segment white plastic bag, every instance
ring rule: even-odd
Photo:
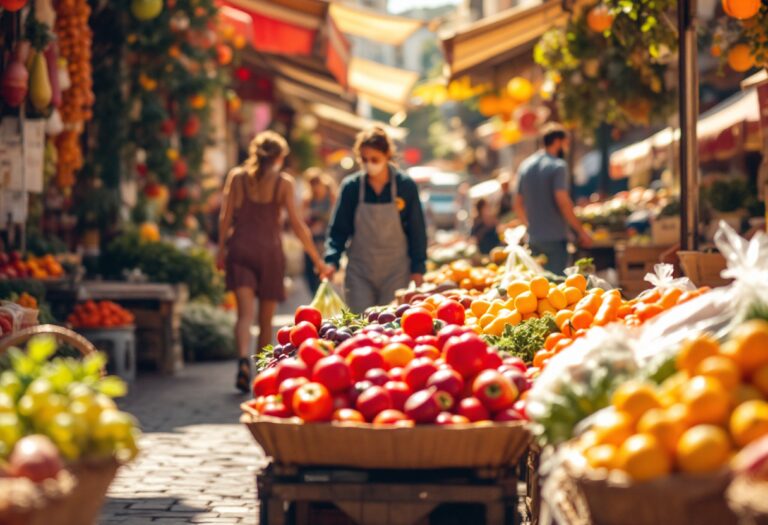
[[[523,224],[512,229],[507,229],[504,234],[504,240],[507,246],[506,248],[509,253],[505,266],[505,271],[500,285],[505,288],[513,281],[522,277],[528,277],[532,274],[537,275],[545,274],[545,270],[539,265],[528,250],[524,247],[523,242],[528,230]],[[520,266],[524,268],[522,273]],[[523,272],[529,274],[523,276]]]

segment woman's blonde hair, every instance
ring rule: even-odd
[[[369,147],[393,158],[397,153],[395,144],[383,127],[379,126],[374,126],[358,133],[354,147],[354,152],[359,161],[361,154],[362,147]]]
[[[249,155],[245,162],[244,168],[248,174],[260,178],[264,172],[264,169],[268,167],[282,156],[288,155],[290,149],[287,142],[282,136],[275,132],[271,131],[265,131],[256,135],[249,145]]]

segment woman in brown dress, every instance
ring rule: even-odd
[[[320,274],[325,272],[325,266],[315,246],[310,232],[295,205],[293,178],[281,171],[289,150],[286,141],[278,134],[267,131],[257,135],[250,145],[248,158],[245,163],[230,172],[225,186],[220,221],[220,234],[218,257],[219,266],[225,269],[227,289],[234,291],[237,299],[237,318],[235,336],[239,359],[236,388],[246,393],[250,386],[250,330],[256,311],[255,299],[259,300],[259,349],[272,342],[272,320],[278,303],[285,299],[284,285],[285,261],[282,247],[280,217],[282,209],[286,210],[292,228]]]

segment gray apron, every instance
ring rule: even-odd
[[[366,174],[361,178],[360,185],[359,200],[354,219],[354,232],[349,248],[345,282],[346,302],[353,312],[360,313],[370,306],[386,305],[394,299],[396,290],[406,287],[410,280],[410,261],[407,238],[403,230],[399,211],[396,203],[397,195],[396,174],[390,169],[392,203],[366,203],[364,199],[365,194]]]

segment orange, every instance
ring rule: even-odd
[[[727,57],[728,64],[735,72],[745,72],[755,66],[755,59],[751,52],[750,47],[744,43],[738,43],[729,50]]]
[[[751,380],[754,387],[758,389],[763,395],[768,396],[768,365],[764,365],[755,371],[752,375]]]
[[[549,291],[547,298],[550,304],[557,310],[562,310],[566,308],[568,304],[564,292],[556,288],[554,288]]]
[[[586,292],[587,286],[587,280],[585,276],[581,274],[574,274],[567,277],[565,281],[566,286],[575,288],[579,290],[582,294]]]
[[[672,287],[665,291],[662,295],[658,303],[665,309],[668,309],[676,305],[680,297],[683,293],[683,289]]]
[[[546,299],[542,299],[538,301],[537,312],[542,317],[547,314],[554,316],[557,312],[551,303]]]
[[[671,455],[676,449],[679,440],[686,428],[684,421],[670,409],[652,408],[643,414],[637,425],[638,432],[654,436]]]
[[[554,354],[553,352],[546,350],[539,350],[534,356],[533,362],[533,366],[537,367],[541,367],[542,363],[546,360],[550,359]]]
[[[638,381],[629,381],[620,385],[614,393],[611,400],[614,407],[618,410],[627,414],[636,422],[648,411],[652,409],[656,409],[662,406],[657,394],[652,385]]]
[[[728,348],[732,353],[731,357],[734,358],[744,374],[748,375],[768,364],[768,322],[761,320],[751,320],[742,324],[733,331],[729,343]]]
[[[484,328],[494,321],[496,318],[496,316],[492,314],[484,314],[478,321],[479,327]]]
[[[663,404],[667,405],[671,405],[679,401],[683,386],[687,383],[690,378],[689,373],[681,371],[674,374],[668,378],[661,384],[659,392]]]
[[[709,334],[704,334],[694,339],[685,341],[681,349],[676,358],[676,366],[678,370],[684,370],[692,374],[700,362],[709,357],[717,355],[720,350],[719,344]]]
[[[653,436],[646,434],[635,434],[626,440],[619,449],[617,459],[617,466],[636,481],[645,481],[661,477],[669,474],[672,466],[668,453],[660,442]]]
[[[539,299],[543,299],[547,297],[549,292],[549,282],[546,278],[542,277],[536,277],[530,281],[530,291]]]
[[[503,332],[506,325],[505,319],[501,317],[497,317],[487,325],[483,327],[483,333],[487,335],[496,336],[496,337],[501,336]]]
[[[515,302],[515,306],[518,311],[523,315],[530,314],[537,311],[538,306],[538,302],[536,296],[532,292],[528,291],[529,292],[524,292],[517,296]]]
[[[568,305],[573,305],[579,302],[583,298],[583,293],[578,289],[574,287],[566,287],[564,292]]]
[[[486,313],[487,314],[493,315],[495,316],[504,307],[503,303],[497,300],[492,302],[489,308]]]
[[[728,390],[735,388],[741,382],[741,373],[738,367],[734,361],[726,357],[719,355],[715,355],[706,358],[698,364],[695,371],[696,375],[711,377],[718,380]]]
[[[600,297],[595,294],[587,294],[578,302],[574,308],[574,311],[583,310],[587,310],[593,317],[597,312],[601,305],[601,301]]]
[[[684,432],[678,443],[676,454],[677,464],[682,471],[692,473],[708,473],[719,469],[728,463],[731,452],[731,445],[727,433],[720,427],[713,425],[697,425]]]
[[[408,345],[395,343],[386,346],[381,350],[381,354],[385,362],[390,368],[406,366],[414,357],[414,352]]]
[[[591,326],[594,319],[592,314],[586,310],[576,310],[572,316],[570,321],[573,327],[577,330],[589,328]]]
[[[682,387],[681,394],[681,402],[689,408],[692,424],[721,424],[725,422],[728,416],[730,405],[730,398],[727,391],[719,381],[710,377],[695,376]]]
[[[471,304],[470,309],[475,316],[480,317],[486,313],[490,307],[491,303],[487,301],[479,299],[475,299]]]
[[[618,447],[627,439],[632,435],[634,431],[632,419],[628,414],[614,411],[606,411],[598,414],[595,419],[592,429],[595,433],[598,444],[611,444]]]
[[[555,321],[556,325],[560,328],[565,322],[570,320],[573,314],[572,310],[567,309],[563,309],[558,312],[555,316]]]
[[[524,292],[529,291],[530,288],[528,283],[524,281],[517,280],[510,283],[507,287],[507,293],[509,298],[515,298],[519,295]]]
[[[566,337],[563,333],[556,332],[549,335],[546,339],[543,347],[547,350],[552,350],[555,346],[555,345]]]
[[[616,446],[609,444],[604,444],[591,447],[585,452],[585,457],[590,467],[594,469],[611,469],[616,468],[617,464],[618,449]]]
[[[731,416],[730,421],[730,432],[735,442],[739,447],[743,447],[768,434],[768,402],[761,400],[751,400],[743,403],[736,407]]]

